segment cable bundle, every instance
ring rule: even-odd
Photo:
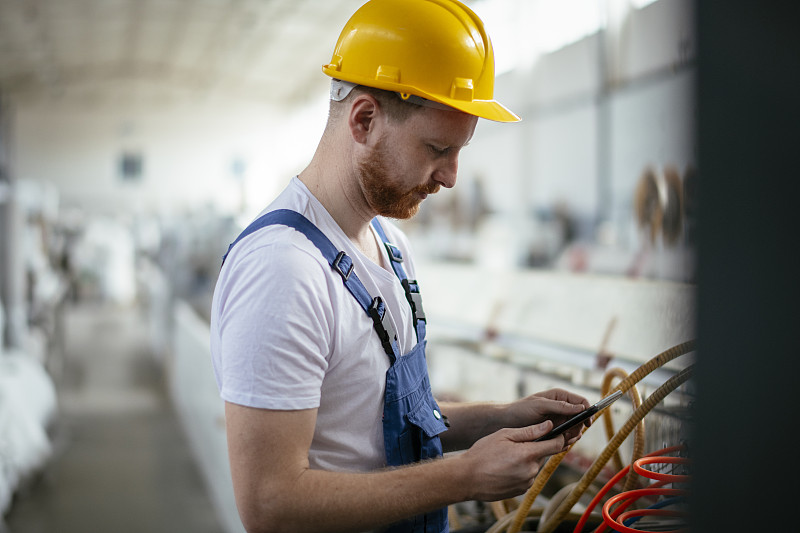
[[[643,434],[641,424],[645,416],[670,393],[690,378],[693,369],[690,365],[665,382],[639,405],[634,400],[635,410],[623,427],[609,441],[606,447],[575,486],[570,494],[562,501],[553,514],[539,525],[538,533],[552,533],[561,522],[569,515],[570,511],[627,437],[636,429],[638,434]],[[504,531],[511,533],[519,533],[536,498],[571,447],[566,451],[551,457],[544,466],[518,508],[498,521],[487,533],[498,533]],[[630,390],[643,378],[657,368],[678,357],[694,350],[694,341],[689,341],[673,347],[657,355],[621,381],[614,389],[639,395]],[[627,473],[629,469],[625,468],[619,479]],[[635,446],[636,450],[641,450],[640,446]],[[635,490],[649,490],[653,488]],[[604,411],[600,414],[608,414]]]
[[[661,455],[682,450],[683,446],[674,446],[648,454],[633,462],[633,470],[640,475],[656,481],[647,488],[624,491],[608,499],[602,508],[603,522],[593,533],[602,533],[608,527],[616,531],[627,533],[641,533],[645,530],[629,528],[631,524],[644,516],[667,516],[684,517],[684,512],[662,509],[682,501],[687,492],[681,489],[672,489],[662,488],[664,485],[688,481],[688,476],[654,472],[643,466],[647,464],[688,464],[688,460],[680,457],[672,457]],[[594,497],[574,529],[574,533],[581,533],[593,510],[602,499],[631,469],[630,464],[616,473]],[[670,498],[660,501],[646,509],[623,512],[640,498],[647,496],[670,496]]]

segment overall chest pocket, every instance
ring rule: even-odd
[[[399,436],[399,450],[403,463],[407,464],[425,459],[440,457],[442,453],[442,447],[439,434],[447,430],[441,415],[439,407],[430,395],[423,398],[405,414],[405,418],[408,423],[405,429]]]

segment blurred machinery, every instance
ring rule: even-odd
[[[57,196],[50,190],[29,183],[0,180],[0,218],[2,222],[0,234],[1,279],[0,304],[0,512],[4,513],[9,507],[19,486],[41,469],[53,453],[49,431],[57,413],[56,385],[52,375],[58,372],[62,330],[61,315],[67,287],[66,280],[52,264],[49,245],[54,241],[48,230],[57,205]]]

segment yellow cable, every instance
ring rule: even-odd
[[[619,368],[612,368],[605,373],[601,387],[600,397],[604,397],[608,395],[613,378],[617,377],[621,380],[629,376],[626,372]],[[610,440],[613,436],[615,432],[613,425],[613,419],[609,416],[604,416],[603,418],[607,439]],[[616,450],[612,458],[614,468],[618,471],[622,469],[623,467],[622,459],[619,450]]]
[[[527,492],[521,504],[517,510],[514,521],[507,533],[519,533],[526,517],[536,498],[567,453],[572,449],[571,445],[567,450],[549,458],[542,469],[536,477],[532,486]],[[657,368],[678,357],[694,350],[694,341],[692,340],[675,346],[657,355],[639,367],[631,374],[617,385],[614,390],[628,391],[634,385]]]
[[[634,447],[630,465],[645,454],[645,420],[643,419],[636,427],[634,438]],[[610,393],[610,387],[611,383],[615,377],[622,379],[628,378],[628,374],[622,368],[612,368],[607,371],[604,377],[601,388],[601,397],[604,397]],[[611,414],[611,409],[604,412],[603,420],[607,438],[609,441],[614,437],[615,431]],[[640,394],[635,384],[628,391],[634,409],[638,408],[642,402]],[[633,489],[638,483],[638,476],[629,474],[624,485],[623,491],[628,491]],[[612,457],[616,471],[622,470],[623,466],[620,451],[616,449]]]
[[[568,452],[572,446],[567,450],[549,458],[542,469],[536,477],[533,484],[526,494],[525,498],[516,512],[514,521],[508,529],[509,533],[519,533],[529,510],[544,486],[563,458]]]
[[[487,533],[500,533],[505,530],[514,517],[514,513],[513,512],[504,516],[484,532]],[[530,510],[526,515],[526,518],[533,518],[540,517],[544,509],[539,508]],[[579,513],[568,513],[567,518],[577,521],[583,516]]]
[[[498,521],[500,519],[508,513],[504,500],[498,500],[500,501],[489,502],[489,506],[493,514]]]
[[[512,512],[503,517],[490,527],[485,533],[499,533],[505,530],[511,520],[515,518],[515,513]],[[541,515],[542,509],[536,509],[528,511],[523,519],[523,523],[527,517],[532,516],[536,516]]]

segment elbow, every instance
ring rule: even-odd
[[[240,519],[247,533],[280,533],[297,532],[297,524],[293,524],[291,519],[293,515],[292,506],[289,502],[283,501],[279,498],[265,495],[258,496],[254,495],[246,498],[237,498],[237,506]]]
[[[257,515],[250,513],[240,513],[240,517],[246,533],[282,533],[286,531],[290,531],[283,522],[279,520],[275,520],[263,515]]]
[[[278,528],[275,524],[265,523],[259,520],[251,521],[240,515],[242,518],[242,523],[244,527],[244,531],[247,533],[279,533],[284,530]]]
[[[254,510],[252,509],[243,511],[240,508],[239,515],[246,533],[282,533],[286,531],[290,531],[290,529],[282,518],[267,510]]]
[[[244,512],[239,509],[239,516],[246,533],[270,533],[275,531],[271,524],[260,515],[258,515],[252,512]]]

